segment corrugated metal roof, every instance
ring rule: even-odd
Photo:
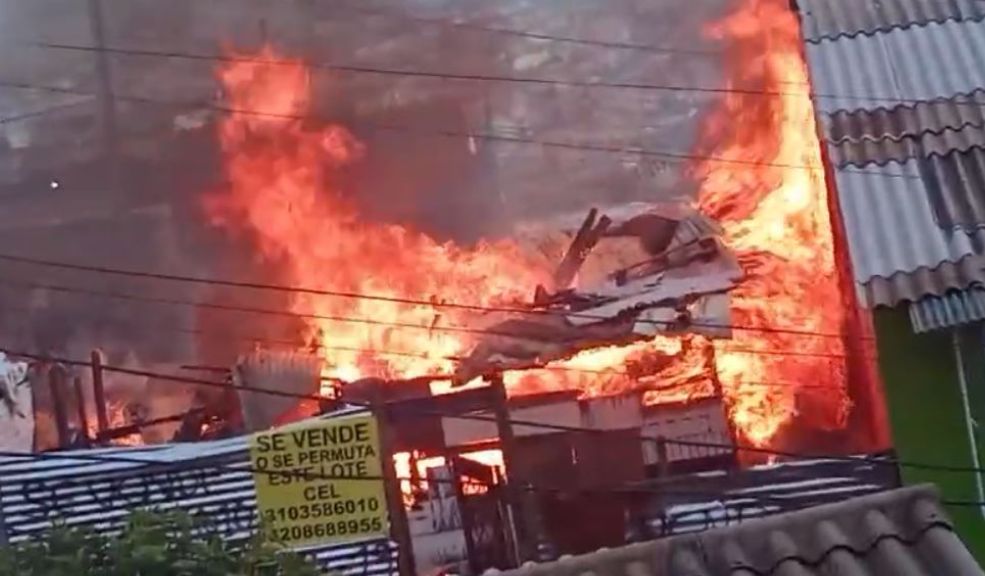
[[[109,534],[118,533],[127,515],[135,508],[182,509],[207,522],[208,528],[228,540],[243,540],[255,532],[257,524],[254,481],[248,467],[247,443],[244,436],[228,440],[124,449],[118,448],[62,453],[53,458],[28,458],[0,457],[0,515],[3,519],[6,536],[13,542],[25,540],[45,530],[57,519],[73,526],[85,526]],[[394,574],[396,570],[395,547],[384,539],[356,543],[306,548],[303,552],[314,557],[322,567],[350,574]],[[116,461],[99,461],[100,457]]]
[[[985,147],[985,128],[973,127],[969,126],[961,130],[947,130],[938,134],[927,132],[915,137],[907,137],[897,140],[889,138],[879,139],[845,140],[830,147],[832,159],[838,167],[843,167],[848,165],[863,166],[870,164],[882,165],[891,161],[902,162],[912,158],[960,158],[956,160],[943,162],[949,166],[953,164],[955,168],[967,161],[973,161]],[[969,187],[974,182],[968,182]],[[956,154],[964,152],[968,154]]]
[[[959,228],[969,231],[985,227],[985,148],[973,148],[965,152],[953,152],[943,155],[934,155],[919,161],[936,220],[942,227],[952,229]]]
[[[737,526],[596,552],[551,563],[533,564],[504,573],[509,576],[575,576],[591,574],[646,576],[722,576],[759,574],[871,576],[926,575],[985,576],[983,571],[955,531],[942,508],[936,489],[930,486],[917,486],[843,501],[839,503],[747,522]]]
[[[985,21],[950,21],[940,24],[934,23],[921,27],[898,29],[872,36],[859,36],[806,44],[806,51],[816,95],[816,110],[824,114],[830,114],[838,110],[889,108],[919,100],[930,101],[975,92],[985,86]]]
[[[948,328],[979,321],[985,320],[985,289],[979,288],[974,288],[969,290],[951,291],[943,296],[928,297],[913,303],[909,306],[909,311],[911,322],[914,332],[920,333],[943,328]]]
[[[985,258],[979,255],[968,255],[955,263],[943,262],[934,268],[922,267],[912,273],[899,273],[887,278],[875,277],[863,284],[857,285],[861,303],[866,306],[895,305],[901,302],[914,302],[930,295],[940,295],[954,289],[962,289],[985,283]]]
[[[985,17],[985,4],[977,0],[797,0],[802,17],[803,33],[807,41],[817,41],[824,38],[833,38],[844,35],[869,34],[898,27],[904,27],[951,20],[980,19]]]
[[[849,0],[799,0],[807,45],[806,51],[816,104],[829,146],[856,284],[861,302],[867,306],[890,305],[935,296],[985,282],[985,234],[981,229],[985,223],[985,24],[985,3],[977,0],[874,0],[866,3]]]
[[[932,268],[943,262],[957,262],[966,256],[977,254],[985,244],[985,233],[967,234],[944,229],[935,221],[933,208],[916,159],[902,163],[892,162],[885,165],[836,170],[836,181],[839,193],[839,203],[844,217],[856,279],[860,282],[866,282],[876,276],[886,278],[900,272],[912,272],[923,267]]]
[[[985,89],[976,92],[969,96],[891,108],[879,108],[874,110],[838,111],[824,119],[828,140],[839,144],[846,140],[857,141],[865,139],[874,140],[889,139],[896,140],[923,135],[927,133],[940,134],[947,130],[958,130],[968,127],[985,128]]]

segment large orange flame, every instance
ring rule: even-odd
[[[734,340],[712,343],[703,337],[659,338],[631,345],[590,350],[542,369],[506,374],[512,394],[572,387],[590,395],[610,394],[645,384],[648,404],[712,395],[720,385],[728,403],[732,421],[745,439],[760,445],[768,443],[792,420],[822,430],[843,426],[847,409],[842,342],[838,337],[842,321],[825,186],[811,102],[806,93],[777,95],[793,86],[808,87],[796,19],[782,0],[743,0],[739,10],[712,31],[727,43],[732,85],[743,90],[727,94],[703,127],[701,154],[739,161],[709,160],[697,163],[700,209],[724,223],[727,244],[739,254],[748,279],[733,293],[733,322],[766,330],[735,330]],[[510,242],[489,242],[469,248],[438,242],[406,226],[367,222],[339,188],[336,175],[364,152],[350,132],[336,125],[314,127],[297,119],[309,112],[308,74],[301,63],[281,60],[268,48],[255,60],[236,61],[219,71],[232,108],[254,112],[227,115],[219,128],[229,186],[207,200],[208,213],[215,224],[253,238],[263,258],[281,263],[287,271],[281,281],[325,290],[388,297],[392,300],[296,295],[292,310],[332,318],[308,322],[309,336],[320,344],[332,374],[347,380],[369,375],[396,378],[451,373],[455,356],[466,353],[475,343],[475,335],[446,328],[479,325],[473,311],[414,303],[446,301],[489,306],[528,300],[534,286],[547,280],[546,266]],[[792,329],[809,335],[769,330],[775,327]]]
[[[288,271],[284,281],[325,290],[378,296],[392,300],[297,295],[293,311],[334,318],[310,323],[311,336],[322,343],[333,375],[350,380],[367,375],[397,378],[452,372],[452,356],[465,352],[471,339],[446,327],[464,324],[465,311],[403,302],[398,300],[465,302],[482,306],[501,305],[528,298],[532,288],[545,279],[514,245],[507,243],[484,243],[469,249],[436,241],[407,227],[366,222],[333,181],[334,172],[361,156],[361,145],[343,127],[332,125],[311,129],[295,118],[308,113],[308,74],[301,62],[285,61],[270,65],[278,57],[267,48],[258,60],[238,62],[219,71],[232,108],[262,113],[229,115],[221,125],[220,138],[226,164],[228,190],[209,199],[207,207],[213,223],[252,235],[264,258],[284,263]]]
[[[763,330],[736,330],[734,341],[717,344],[718,375],[732,403],[732,420],[750,441],[762,445],[794,418],[811,427],[831,430],[843,426],[849,405],[845,390],[844,351],[840,333],[844,319],[834,255],[832,229],[812,103],[807,92],[809,84],[797,19],[784,0],[743,0],[738,11],[712,28],[711,33],[727,42],[729,89],[717,111],[705,122],[700,152],[709,159],[697,162],[697,174],[702,180],[699,196],[700,209],[724,224],[728,244],[739,253],[748,278],[733,294],[733,323]]]

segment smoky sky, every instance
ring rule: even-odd
[[[701,26],[721,13],[724,2],[567,1],[477,3],[451,0],[338,4],[326,2],[251,0],[103,0],[107,46],[211,55],[231,51],[247,55],[265,43],[311,64],[312,123],[336,122],[348,127],[368,148],[364,160],[341,173],[337,181],[369,220],[405,223],[441,239],[468,243],[487,236],[508,235],[516,221],[581,210],[599,203],[644,199],[687,198],[693,188],[679,163],[628,153],[603,153],[544,147],[536,141],[582,142],[688,152],[700,117],[715,99],[703,93],[616,90],[344,72],[329,64],[385,69],[621,82],[644,82],[715,87],[721,82],[715,44],[702,40]],[[234,240],[209,225],[201,210],[201,196],[224,186],[214,129],[219,116],[207,113],[219,94],[214,60],[108,54],[112,92],[129,97],[115,101],[120,173],[114,185],[105,171],[94,53],[43,48],[28,44],[0,58],[0,78],[65,88],[81,95],[26,90],[0,92],[0,111],[5,117],[50,108],[51,112],[0,129],[0,252],[116,267],[194,275],[266,280],[284,263],[260,261],[249,241]],[[144,362],[226,362],[251,345],[250,336],[289,340],[298,328],[289,321],[5,286],[0,293],[1,324],[24,346],[59,351],[96,347],[132,351]],[[2,265],[0,273],[6,281],[58,283],[100,291],[170,296],[201,302],[285,308],[283,297]],[[0,1],[0,32],[10,38],[91,46],[93,40],[83,1],[74,0]],[[427,20],[472,22],[478,26],[538,31],[559,36],[670,46],[669,51],[621,49],[575,43],[549,42],[455,26],[426,24]]]

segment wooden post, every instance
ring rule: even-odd
[[[64,392],[66,375],[64,368],[57,364],[51,366],[48,371],[48,377],[53,409],[58,437],[58,447],[63,448],[69,445],[70,441],[68,422],[64,400]]]
[[[381,395],[382,391],[378,386],[373,395],[373,412],[377,422],[381,445],[380,454],[389,513],[391,536],[397,543],[399,547],[398,560],[400,576],[416,576],[416,564],[413,549],[413,543],[408,520],[401,493],[399,480],[396,475],[391,449],[392,443],[389,430],[389,410],[385,401]]]
[[[97,429],[96,438],[101,438],[105,434],[109,427],[108,418],[106,410],[105,392],[103,378],[103,358],[102,353],[98,350],[93,350],[91,354],[91,362],[93,385],[94,400],[97,422]]]
[[[658,470],[658,477],[665,478],[669,476],[669,463],[666,438],[663,436],[659,436],[656,440],[656,446]]]
[[[445,461],[450,463],[452,485],[453,485],[460,512],[460,516],[465,543],[469,566],[473,574],[480,574],[481,568],[477,556],[477,552],[473,535],[471,530],[471,526],[466,522],[466,518],[463,510],[466,496],[462,485],[460,472],[458,464],[460,457],[445,453]]]
[[[86,445],[88,445],[90,440],[87,417],[85,406],[85,400],[81,378],[75,377],[73,382],[77,406],[80,433],[85,440]]]
[[[514,462],[516,448],[514,432],[510,418],[506,389],[501,375],[490,377],[490,383],[493,388],[493,409],[495,416],[506,475],[505,496],[516,536],[516,546],[519,563],[536,559],[537,547],[538,525],[533,504],[525,495],[522,485],[524,481]]]

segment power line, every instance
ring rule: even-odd
[[[305,64],[312,67],[348,73],[438,79],[572,87],[717,94],[733,94],[769,97],[805,96],[815,99],[823,99],[916,105],[926,101],[918,99],[912,99],[817,93],[808,91],[802,92],[792,92],[735,88],[702,87],[638,82],[612,82],[471,73],[460,73],[408,70],[313,61],[306,61]],[[33,46],[55,50],[107,53],[115,55],[205,61],[219,63],[246,63],[276,66],[297,66],[296,62],[286,59],[234,56],[219,54],[205,54],[171,50],[167,51],[146,49],[107,47],[45,42],[29,42]],[[955,105],[985,107],[985,102],[956,102]]]
[[[326,319],[319,316],[281,310],[209,303],[158,297],[39,282],[24,282],[0,277],[0,285],[19,290],[45,290],[72,295],[165,305],[182,306],[248,314],[262,314],[314,319]],[[765,356],[782,356],[802,358],[824,358],[832,360],[861,357],[845,354],[791,350],[729,347],[721,346],[718,351],[731,354],[747,354]],[[432,360],[437,358],[426,354],[371,348],[332,346],[316,343],[317,349],[402,356]],[[300,348],[313,346],[310,342],[267,337],[254,334],[238,334],[232,336],[245,342],[262,342]],[[191,328],[173,329],[184,334],[209,336],[210,332]],[[31,314],[33,310],[8,306],[6,309]],[[388,326],[400,327],[400,324],[374,320],[374,322]],[[462,357],[446,356],[442,360],[461,361]],[[496,332],[497,335],[522,336],[511,332]],[[440,331],[442,327],[428,325],[427,329]],[[157,326],[154,330],[172,330],[171,327]],[[360,323],[361,319],[350,317],[348,321]],[[488,330],[474,329],[484,334],[490,334]],[[228,333],[223,332],[222,337],[229,337]],[[415,323],[414,327],[423,328]],[[873,359],[870,355],[864,358]]]
[[[824,172],[824,167],[752,160],[666,151],[630,146],[616,146],[588,143],[581,143],[455,130],[429,129],[425,130],[415,127],[358,120],[353,125],[371,130],[456,139],[463,138],[503,144],[529,145],[562,150],[660,158],[668,162],[683,163],[697,160],[731,165],[791,169],[819,172]],[[140,96],[114,94],[115,100],[158,106],[203,108],[217,113],[299,121],[315,118],[330,122],[331,119],[308,115],[270,112],[225,106],[209,101],[194,100],[182,101],[166,101]],[[55,93],[93,96],[93,93],[76,89],[32,84],[18,81],[0,80],[0,87],[47,91]],[[842,169],[843,172],[869,177],[920,180],[919,176],[879,171]]]
[[[575,312],[567,313],[545,310],[502,307],[396,297],[255,282],[251,282],[132,270],[47,260],[9,254],[0,253],[0,261],[4,261],[34,266],[125,277],[177,282],[200,285],[217,286],[339,298],[382,302],[431,308],[445,308],[487,313],[494,312],[535,316],[561,316],[608,322],[613,318]],[[194,306],[275,315],[408,328],[510,336],[518,335],[492,330],[461,327],[423,325],[339,316],[330,316],[239,306],[199,303],[163,298],[154,298],[162,303]],[[843,334],[818,332],[784,328],[750,326],[701,322],[690,324],[696,327],[841,339]],[[674,326],[675,322],[640,318],[637,322],[657,326]],[[113,296],[128,299],[136,298],[131,295],[117,294]],[[61,287],[50,286],[51,290],[65,290]]]
[[[54,105],[44,108],[12,116],[0,117],[0,125],[4,125],[49,115],[61,111],[79,106],[91,102],[91,98],[85,97],[70,102]]]
[[[678,47],[649,45],[622,41],[589,39],[555,35],[534,31],[480,25],[468,22],[460,22],[439,18],[430,18],[401,13],[376,7],[343,5],[333,1],[332,8],[337,10],[384,17],[391,19],[447,28],[481,32],[491,34],[517,37],[534,40],[556,43],[666,54],[688,54],[696,56],[712,57],[721,55],[718,51],[697,50]]]
[[[310,348],[329,351],[350,352],[375,356],[394,356],[414,358],[425,360],[444,360],[457,363],[464,359],[459,356],[448,356],[436,357],[425,354],[393,350],[382,348],[372,348],[328,345],[319,342],[313,344],[298,340],[279,339],[246,334],[240,334],[225,332],[220,333],[198,329],[164,326],[156,326],[152,329],[142,330],[138,328],[139,332],[156,334],[162,331],[166,331],[197,336],[231,337],[246,342],[258,342],[288,346],[295,348]],[[211,305],[185,301],[155,298],[37,283],[21,283],[0,279],[0,285],[25,289],[42,289],[73,294],[109,298],[119,298],[150,303],[178,304],[196,307],[207,307]],[[836,359],[845,359],[850,356],[842,355],[778,350],[764,350],[729,348],[721,351],[728,353],[738,353]],[[549,365],[529,369],[525,371],[554,371],[580,373],[614,377],[622,377],[631,376],[627,371],[612,369],[594,369]],[[756,386],[831,389],[827,386],[797,385],[784,382],[741,381],[736,384],[740,386]],[[272,313],[277,311],[271,310],[235,307],[237,312],[249,312]],[[29,314],[34,311],[24,308],[7,306],[2,309]],[[671,390],[683,386],[682,383],[659,388],[646,388],[650,391]],[[227,306],[219,310],[228,310]]]
[[[364,319],[374,325],[443,331],[441,326],[410,324],[342,316],[326,316],[266,308],[211,303],[100,290],[46,283],[32,282],[22,282],[4,279],[0,279],[0,284],[22,290],[46,290],[59,293],[155,304],[182,306],[230,312],[245,313],[353,323],[364,323]],[[851,356],[844,354],[815,353],[791,350],[731,348],[722,348],[722,351],[731,353],[838,359],[845,359]],[[257,336],[243,335],[244,341],[255,341],[303,347],[310,345],[302,341],[274,339]],[[506,331],[495,331],[487,329],[468,329],[469,333],[521,337],[525,335]],[[373,352],[374,349],[335,347],[318,345],[321,349],[360,352]],[[423,354],[399,353],[424,358],[434,358]],[[459,357],[449,356],[442,359],[460,361]],[[201,333],[189,329],[188,333]]]
[[[320,342],[312,343],[296,340],[282,339],[248,334],[224,332],[220,333],[198,329],[162,325],[142,331],[138,325],[138,332],[152,334],[167,331],[196,336],[211,336],[235,339],[250,343],[264,343],[287,346],[293,348],[310,348],[329,351],[349,352],[374,356],[392,356],[414,358],[425,360],[445,360],[453,362],[460,362],[464,359],[459,356],[447,356],[437,357],[426,354],[377,348],[327,345]],[[166,300],[140,296],[39,283],[23,283],[0,279],[0,284],[19,289],[41,289],[75,295],[105,298],[115,298],[148,303],[178,304],[196,307],[204,307],[208,305],[187,301]],[[852,356],[842,354],[831,354],[784,350],[747,349],[730,347],[721,347],[718,351],[728,353],[791,357],[822,358],[834,360],[844,360]],[[534,371],[538,370],[572,372],[610,376],[629,376],[628,372],[611,369],[596,370],[564,366],[545,366],[528,369]],[[762,382],[742,381],[737,385],[770,386],[795,386],[790,383]],[[2,310],[13,310],[28,315],[36,312],[26,308],[5,306]],[[800,385],[796,388],[808,388],[831,389],[827,386]],[[237,308],[236,312],[247,312],[249,310]],[[667,388],[672,389],[681,385],[675,385]]]
[[[231,338],[251,343],[264,343],[289,346],[295,349],[305,348],[329,351],[349,352],[374,356],[391,356],[431,360],[444,360],[452,362],[461,362],[463,358],[458,356],[443,356],[437,357],[426,354],[379,348],[327,345],[319,342],[311,343],[295,340],[272,338],[255,335],[211,331],[189,328],[165,326],[155,326],[143,330],[138,327],[138,333],[156,334],[162,331],[198,336],[211,336],[219,338]],[[562,366],[542,366],[534,370],[572,372],[611,376],[628,376],[626,372],[613,369],[593,369]],[[90,294],[96,296],[112,298],[122,296],[119,294],[80,290],[61,289],[48,285],[37,285],[32,287],[76,294]],[[25,308],[4,306],[1,310],[14,310],[29,315],[35,311]],[[181,301],[168,301],[169,305],[181,303],[191,306],[205,306],[207,305]],[[151,298],[127,298],[131,300],[157,302]],[[13,283],[0,279],[0,284],[9,285]],[[452,379],[449,374],[446,379]]]
[[[878,465],[890,465],[899,467],[959,473],[985,474],[985,468],[936,464],[921,462],[882,458],[801,453],[745,445],[658,438],[641,434],[639,438],[646,442],[663,442],[670,444],[744,452],[795,459],[814,459]],[[107,371],[134,375],[168,381],[182,382],[206,386],[229,388],[229,384],[209,380],[103,365],[103,369]],[[508,418],[510,425],[564,432],[602,434],[606,431],[590,428]],[[4,347],[3,352],[12,357],[20,357],[63,364],[70,366],[91,367],[91,363],[8,349]],[[415,409],[418,415],[441,417],[497,423],[496,417],[472,413],[453,413],[428,409]],[[236,388],[258,393],[304,400],[322,400],[322,396],[294,393],[245,385]],[[371,404],[345,400],[346,404],[357,407],[373,409]]]

